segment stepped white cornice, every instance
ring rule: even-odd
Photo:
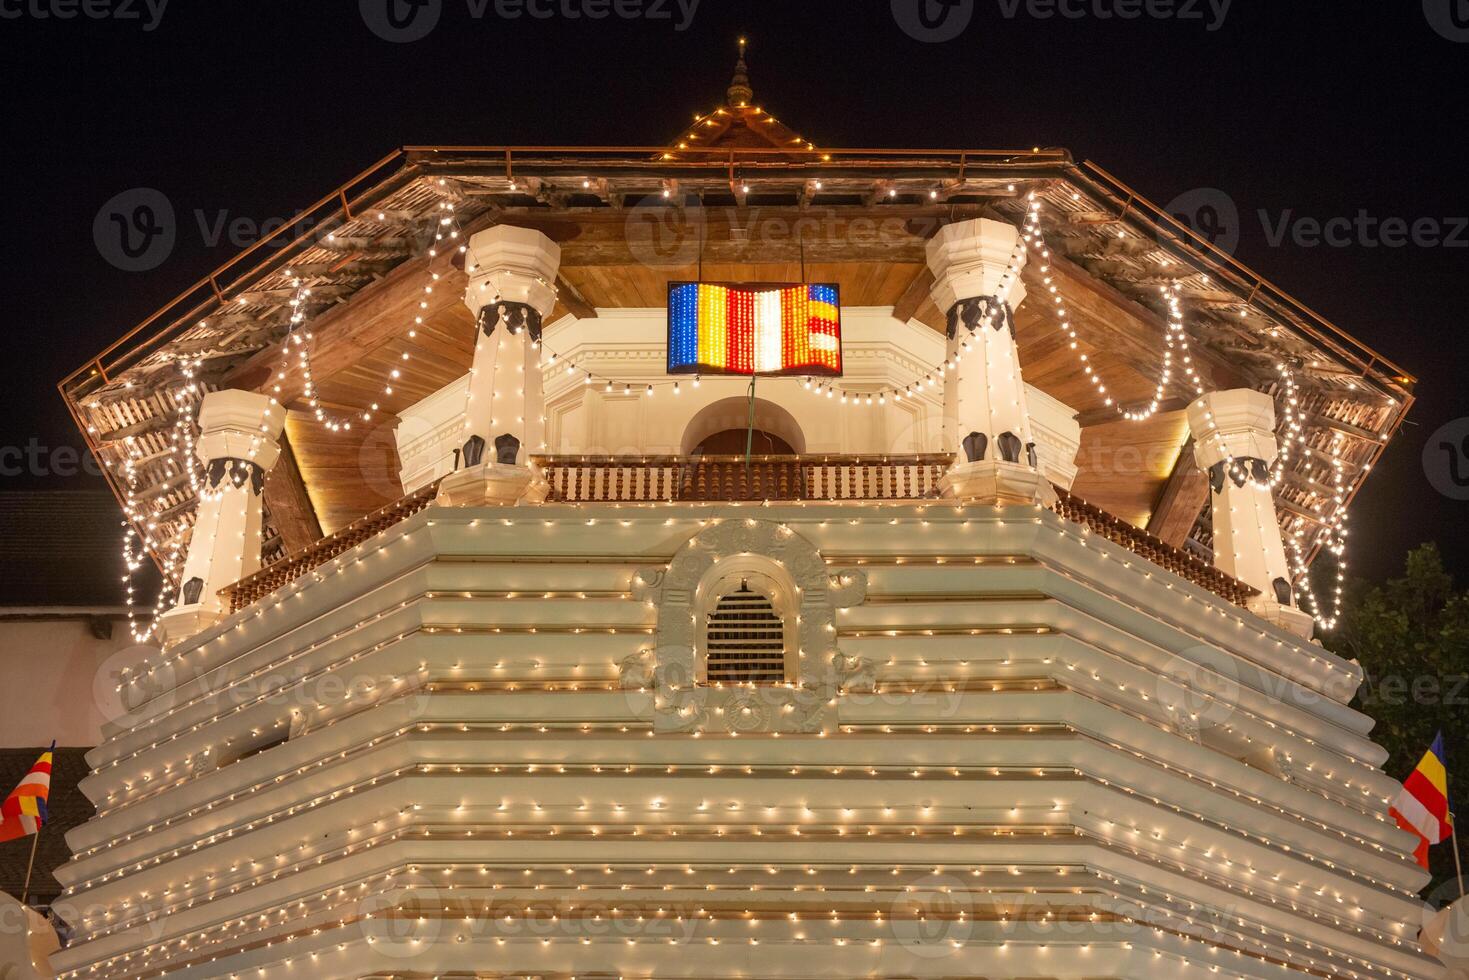
[[[1366,718],[1348,706],[1360,669],[1042,509],[942,505],[430,507],[146,665],[135,683],[138,723],[92,751],[84,788],[100,815],[68,836],[77,858],[59,872],[79,935],[56,959],[65,977],[297,977],[306,964],[322,976],[471,976],[489,961],[508,974],[676,969],[701,976],[808,976],[815,955],[830,976],[1159,976],[1430,978],[1436,970],[1415,948],[1421,873],[1385,807],[1395,793]],[[792,577],[809,620],[793,689],[771,695],[664,687],[685,639],[668,616],[722,570]],[[805,690],[823,695],[812,725],[723,720],[743,707],[800,713]],[[697,699],[678,725],[659,724],[668,692]]]

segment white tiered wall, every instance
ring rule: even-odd
[[[1361,677],[1356,668],[1040,509],[894,505],[789,507],[573,506],[428,510],[158,659],[131,691],[142,721],[92,754],[99,818],[70,835],[78,858],[61,872],[75,902],[96,910],[58,961],[70,977],[745,976],[1287,977],[1431,977],[1413,946],[1422,878],[1385,809],[1397,786],[1378,770],[1384,753],[1366,738],[1371,721],[1344,706]],[[661,691],[659,609],[690,586],[675,575],[691,549],[714,561],[755,549],[809,576],[815,555],[831,596],[804,595],[802,610],[836,642],[803,668],[817,682],[838,662],[848,688],[797,721],[702,710],[685,731],[654,734]]]

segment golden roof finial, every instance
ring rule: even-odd
[[[732,106],[743,106],[749,104],[753,98],[753,92],[749,81],[747,65],[745,60],[746,38],[742,37],[738,40],[739,48],[739,54],[731,83],[727,91],[727,103]]]

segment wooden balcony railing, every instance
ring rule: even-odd
[[[549,486],[548,502],[564,503],[597,502],[717,501],[912,500],[935,499],[940,496],[939,482],[953,458],[946,454],[917,454],[898,456],[752,456],[710,456],[690,457],[544,456],[532,460]]]
[[[1238,605],[1242,606],[1259,591],[1184,550],[1170,545],[1151,534],[1057,487],[1058,501],[1052,508],[1057,514],[1129,550],[1155,564]]]
[[[945,453],[895,456],[756,456],[747,463],[743,456],[674,457],[556,456],[533,457],[532,463],[548,485],[547,503],[759,502],[764,501],[898,501],[939,499],[941,478],[953,459]],[[437,481],[222,590],[232,612],[244,608],[431,505],[438,489]],[[1240,606],[1258,592],[1182,549],[1176,548],[1067,492],[1059,490],[1055,513],[1167,570]]]
[[[432,503],[438,490],[437,480],[396,501],[367,515],[308,546],[221,590],[231,612],[237,611],[259,600],[424,509]]]

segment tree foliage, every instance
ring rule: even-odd
[[[1408,776],[1441,730],[1443,734],[1448,771],[1451,810],[1463,814],[1469,788],[1469,592],[1458,589],[1434,544],[1425,544],[1407,554],[1403,575],[1377,584],[1355,582],[1349,591],[1341,626],[1324,640],[1326,646],[1343,657],[1360,661],[1366,677],[1353,706],[1377,720],[1371,737],[1391,753],[1384,769],[1400,781]],[[1429,850],[1436,886],[1455,875],[1451,843]]]

